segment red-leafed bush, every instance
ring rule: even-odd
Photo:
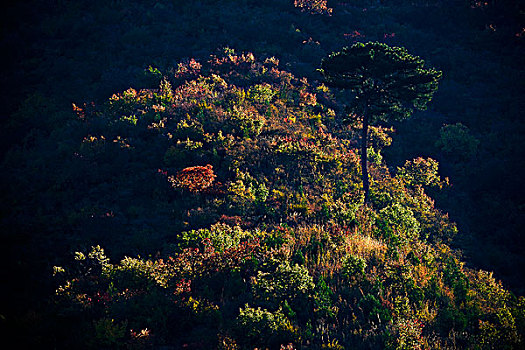
[[[214,174],[212,165],[209,164],[205,166],[200,166],[188,167],[179,172],[174,176],[170,176],[169,180],[172,184],[173,187],[180,188],[187,190],[193,193],[201,192],[203,190],[210,187],[217,175]]]

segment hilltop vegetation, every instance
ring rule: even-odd
[[[523,85],[516,80],[522,73],[514,61],[522,50],[519,17],[502,22],[513,2],[495,5],[397,1],[338,3],[327,1],[249,1],[57,2],[34,1],[29,17],[44,8],[42,19],[36,21],[41,41],[20,49],[15,41],[30,34],[8,21],[2,45],[21,58],[3,78],[5,82],[21,81],[4,98],[7,118],[3,141],[10,144],[3,161],[1,223],[4,242],[2,277],[8,283],[1,312],[2,326],[21,346],[106,348],[341,349],[407,349],[520,348],[524,342],[525,303],[489,272],[493,267],[520,296],[523,287],[520,224],[523,218],[518,186],[522,172],[520,102]],[[316,70],[327,53],[358,41],[372,40],[405,46],[445,72],[430,111],[418,113],[408,122],[370,126],[367,152],[370,182],[369,205],[364,205],[359,118],[348,124],[349,95],[327,87]],[[499,29],[475,29],[485,21]],[[78,36],[79,49],[70,42]],[[443,32],[448,25],[458,31]]]
[[[69,267],[55,267],[55,275],[63,281],[57,291],[57,340],[65,348],[81,343],[93,348],[165,346],[204,348],[300,347],[307,348],[452,348],[478,345],[514,347],[522,341],[523,299],[516,299],[488,273],[464,268],[457,254],[446,245],[458,230],[426,194],[427,187],[447,185],[437,174],[437,162],[429,158],[409,161],[392,176],[381,158],[381,148],[391,142],[388,129],[373,127],[370,206],[363,205],[357,137],[359,126],[343,126],[334,96],[324,85],[315,86],[280,69],[274,57],[258,63],[253,55],[227,51],[222,56],[213,56],[204,64],[190,59],[163,76],[158,89],[128,90],[114,95],[102,105],[74,106],[78,117],[73,130],[81,136],[68,173],[62,173],[48,197],[60,197],[70,227],[75,227],[77,239],[97,242],[125,252],[164,248],[153,258],[127,257],[112,263],[100,246],[76,254]]]

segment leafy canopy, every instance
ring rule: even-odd
[[[391,47],[385,44],[377,42],[370,42],[366,43],[357,43],[338,52],[334,52],[322,61],[320,72],[324,75],[327,85],[343,89],[347,89],[354,93],[355,100],[353,113],[361,114],[366,109],[373,121],[402,120],[408,118],[412,113],[414,108],[419,109],[425,109],[427,104],[438,87],[438,80],[442,77],[442,72],[432,68],[424,69],[425,62],[417,56],[412,55],[403,47]]]

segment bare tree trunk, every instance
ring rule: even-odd
[[[365,205],[369,204],[369,181],[368,174],[367,157],[368,123],[368,117],[366,109],[363,115],[363,120],[361,140],[361,159],[362,175],[362,179],[364,194],[364,203]]]

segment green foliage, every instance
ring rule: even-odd
[[[443,182],[438,174],[438,169],[439,165],[438,162],[431,158],[424,159],[420,157],[410,161],[406,161],[403,167],[397,169],[397,176],[403,180],[409,187],[422,186],[429,187],[434,186],[443,187]]]
[[[239,310],[237,321],[237,331],[246,342],[247,345],[271,346],[274,347],[280,344],[285,344],[293,341],[296,337],[294,329],[292,325],[280,309],[274,312],[265,309],[257,308],[252,308],[247,305]]]
[[[349,279],[353,278],[357,278],[360,276],[364,275],[365,270],[366,266],[366,262],[363,258],[358,256],[349,255],[344,258],[342,265],[342,275]]]
[[[229,120],[232,125],[234,133],[238,133],[246,138],[252,138],[257,136],[260,134],[265,123],[264,117],[258,114],[256,110],[251,109],[240,106],[234,106],[232,110],[230,115]]]
[[[264,83],[262,84],[258,84],[251,87],[248,92],[248,98],[253,101],[259,103],[270,104],[273,98],[277,93],[270,84]]]
[[[321,318],[332,318],[336,316],[337,309],[333,307],[334,305],[332,300],[334,295],[329,286],[326,282],[324,278],[320,277],[315,286],[315,290],[314,299],[315,310]]]
[[[434,69],[424,69],[424,62],[421,58],[409,54],[405,48],[399,47],[391,47],[387,44],[376,42],[367,43],[357,43],[338,52],[333,53],[322,61],[320,71],[326,79],[327,85],[349,90],[355,94],[352,106],[354,113],[361,115],[366,109],[366,114],[372,118],[372,122],[407,119],[412,113],[413,109],[425,109],[427,104],[438,87],[437,82],[441,77],[442,73]]]
[[[383,160],[383,158],[380,152],[381,151],[377,151],[370,147],[367,150],[367,158],[370,162],[376,164],[374,165],[380,166]]]
[[[267,272],[259,271],[254,282],[254,288],[257,295],[261,295],[265,300],[287,300],[292,301],[297,298],[304,298],[313,290],[314,286],[313,278],[309,274],[305,266],[297,265],[291,266],[289,262],[285,261],[278,264],[275,268]]]
[[[213,225],[208,229],[193,230],[188,232],[183,232],[180,237],[180,248],[195,247],[203,247],[201,243],[205,240],[209,240],[214,249],[219,252],[238,246],[243,241],[249,238],[253,238],[253,235],[249,232],[243,231],[239,226],[233,227],[220,223]]]
[[[394,246],[403,245],[415,240],[419,237],[420,229],[420,223],[415,219],[413,211],[411,209],[404,207],[397,203],[384,208],[379,211],[379,216],[378,225],[380,228],[379,234],[390,244]]]
[[[379,126],[370,126],[369,129],[370,133],[369,138],[370,136],[370,142],[375,150],[380,150],[391,145],[392,143],[392,139],[391,134],[395,132],[393,128],[387,128]]]
[[[440,137],[436,142],[436,146],[455,161],[465,161],[470,159],[476,155],[480,141],[474,137],[466,126],[460,123],[455,123],[457,124],[445,125],[440,130]]]

